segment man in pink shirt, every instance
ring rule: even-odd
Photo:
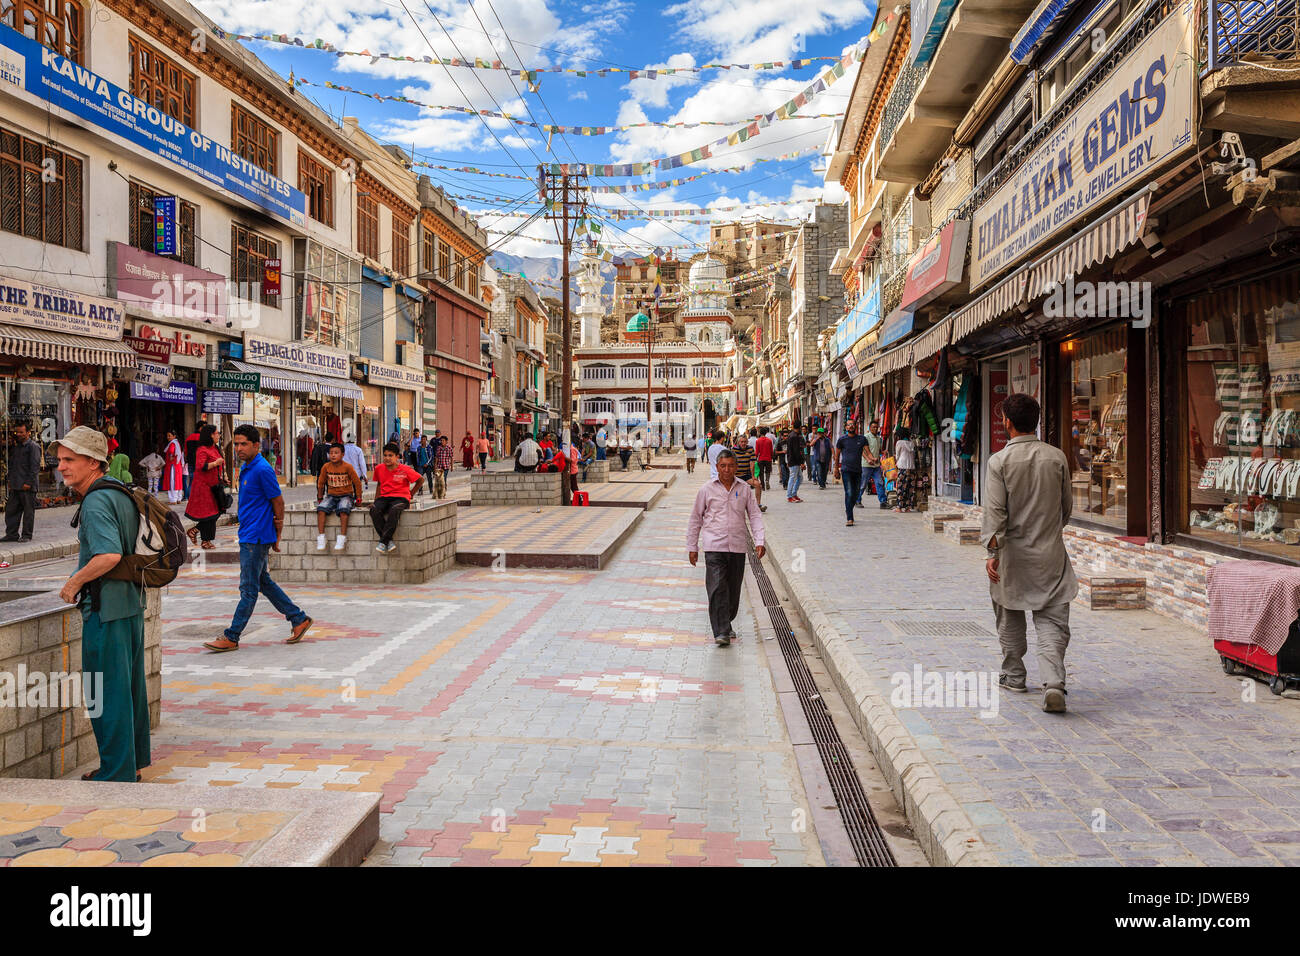
[[[743,581],[747,548],[746,517],[753,532],[757,556],[760,560],[765,553],[762,516],[751,486],[736,479],[737,461],[733,452],[724,449],[716,458],[717,477],[706,483],[698,493],[688,522],[687,537],[688,558],[692,566],[696,566],[701,545],[705,553],[706,577],[710,619],[717,646],[726,647],[735,636],[731,624],[738,612]]]

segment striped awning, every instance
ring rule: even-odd
[[[915,361],[923,361],[929,359],[949,344],[952,331],[952,321],[946,318],[917,337],[911,344]]]
[[[958,342],[1012,309],[1024,299],[1027,276],[1027,270],[1021,270],[1008,277],[951,316],[953,344]]]
[[[1067,277],[1077,275],[1089,268],[1114,256],[1138,240],[1144,232],[1151,191],[1144,188],[1139,194],[1054,249],[1029,267],[1028,295],[1031,299],[1050,293],[1052,284],[1063,283]]]
[[[362,400],[363,393],[360,387],[346,379],[322,377],[238,361],[232,360],[228,363],[238,371],[260,374],[262,391],[269,389],[317,394],[348,399]]]
[[[134,368],[136,364],[135,352],[122,342],[53,332],[21,326],[0,325],[0,352],[25,358],[40,359],[80,364]]]

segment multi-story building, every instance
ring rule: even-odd
[[[603,425],[622,434],[657,432],[666,445],[679,444],[683,435],[699,435],[721,424],[737,412],[735,382],[741,371],[741,358],[733,332],[734,317],[727,305],[728,291],[718,291],[727,271],[722,261],[705,256],[692,264],[686,281],[693,288],[676,324],[662,320],[657,326],[644,311],[630,317],[617,340],[596,344],[586,341],[574,352],[574,392],[578,407],[578,424],[588,428]],[[583,296],[578,315],[588,316],[598,309],[598,285],[580,280]],[[583,277],[595,268],[586,264]],[[671,326],[672,334],[659,334]]]
[[[547,312],[538,294],[526,279],[497,272],[493,280],[492,328],[502,339],[501,367],[497,371],[505,390],[503,403],[509,417],[502,425],[510,434],[501,451],[508,455],[524,434],[538,435],[549,426],[549,411],[545,405],[546,339]]]
[[[436,427],[458,443],[467,430],[479,435],[487,426],[482,406],[489,371],[484,349],[490,310],[484,283],[487,233],[425,176],[419,179],[419,270],[428,292],[425,308],[423,350],[426,376],[425,415],[426,428]]]
[[[157,447],[169,429],[186,435],[205,412],[227,436],[235,423],[253,422],[266,430],[266,455],[287,482],[300,471],[298,434],[356,423],[363,394],[352,380],[349,353],[358,347],[361,265],[354,250],[356,181],[367,158],[350,129],[340,127],[244,48],[214,35],[211,22],[183,0],[15,0],[0,11],[0,42],[6,67],[0,87],[0,229],[4,232],[3,300],[20,308],[0,316],[0,378],[6,427],[19,419],[31,423],[43,445],[77,423],[103,428],[135,461]],[[248,377],[209,389],[207,374],[226,360],[245,362]],[[48,453],[37,492],[46,502],[62,497]]]

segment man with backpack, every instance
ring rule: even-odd
[[[100,767],[82,779],[135,783],[141,769],[151,764],[150,731],[144,657],[144,599],[142,587],[131,579],[106,577],[136,552],[140,515],[131,493],[108,476],[108,444],[104,434],[80,425],[55,444],[59,472],[67,486],[84,497],[74,523],[78,530],[79,556],[77,569],[59,592],[65,602],[79,605],[82,616],[82,668],[85,675],[100,675],[100,701],[89,701],[92,727],[100,754]]]
[[[261,436],[256,426],[245,424],[237,427],[234,433],[234,451],[241,464],[238,499],[240,566],[239,600],[230,626],[221,638],[203,645],[210,650],[218,652],[233,651],[239,649],[239,640],[257,603],[259,593],[265,595],[276,610],[290,622],[292,629],[286,644],[298,644],[314,621],[296,605],[270,577],[268,567],[269,551],[279,552],[279,542],[284,522],[284,502],[275,472],[260,453]]]

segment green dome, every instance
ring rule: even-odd
[[[650,321],[648,316],[643,312],[639,312],[628,321],[626,328],[626,332],[643,332],[647,330]]]

